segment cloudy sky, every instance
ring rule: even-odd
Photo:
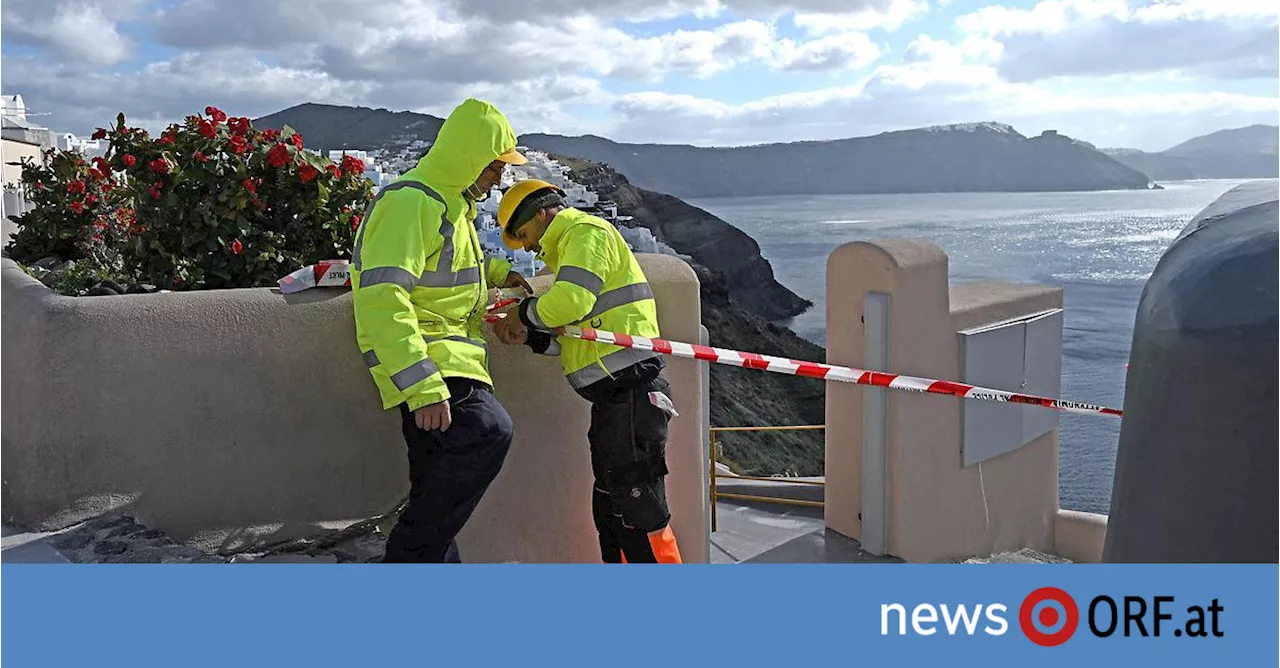
[[[1161,150],[1197,134],[1255,123],[1275,124],[1280,113],[1280,34],[1276,0],[542,0],[365,0],[8,0],[2,7],[2,92],[22,95],[43,125],[82,134],[121,112],[154,127],[214,104],[234,115],[260,116],[306,101],[421,111],[442,116],[469,94],[491,100],[524,132],[593,133],[624,141],[728,145],[857,136],[924,125],[992,120],[1007,122],[1028,136],[1050,128],[1101,145]]]

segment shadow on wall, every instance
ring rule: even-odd
[[[129,509],[144,523],[210,551],[237,549],[256,541],[290,538],[390,511],[408,488],[398,412],[383,410],[356,348],[349,291],[318,288],[286,297],[269,288],[83,298],[57,296],[6,259],[3,263],[3,503],[6,519],[37,530],[63,527],[110,509]],[[570,390],[556,361],[493,342],[491,364],[499,398],[511,413],[518,431],[506,465],[459,541],[469,560],[539,562],[599,561],[589,507],[591,477],[585,438],[589,405]],[[671,426],[669,494],[686,561],[707,561],[699,367],[694,361],[670,359],[670,374],[680,417]],[[699,332],[699,285],[688,265],[674,257],[644,255],[640,259],[657,296],[664,337],[696,342]]]

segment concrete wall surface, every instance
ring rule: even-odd
[[[887,389],[886,438],[888,453],[887,552],[909,561],[941,561],[1026,547],[1046,551],[1052,548],[1053,522],[1057,508],[1057,429],[1017,449],[973,466],[962,467],[962,399]],[[888,372],[944,380],[960,380],[961,364],[957,331],[1063,306],[1061,289],[1017,284],[948,284],[948,258],[938,246],[923,240],[879,240],[850,243],[837,248],[829,257],[827,280],[828,362],[866,369],[864,306],[866,294],[873,292],[890,296]],[[856,539],[862,539],[864,386],[830,383],[827,396],[826,487],[826,521],[829,528]]]
[[[126,508],[148,525],[207,549],[234,549],[252,542],[316,533],[322,527],[390,511],[407,490],[407,469],[398,411],[384,411],[356,347],[350,292],[338,289],[314,289],[286,296],[271,288],[78,298],[56,295],[5,259],[3,263],[3,507],[6,520],[39,530],[60,527],[113,508]],[[492,367],[498,397],[512,414],[517,433],[505,467],[459,539],[464,561],[599,562],[590,511],[591,478],[586,437],[589,405],[570,390],[555,359],[533,355],[524,347],[506,347],[491,337]],[[696,362],[672,359],[668,368],[679,413],[670,432],[668,493],[686,562],[706,561],[706,467],[700,433],[699,368]],[[689,265],[675,258],[645,255],[640,258],[654,288],[664,337],[696,342],[700,316],[698,283]]]
[[[1101,563],[1108,525],[1108,515],[1059,509],[1056,515],[1054,525],[1054,554],[1067,558],[1076,563]]]

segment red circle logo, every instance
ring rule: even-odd
[[[1048,647],[1061,645],[1072,637],[1078,625],[1079,619],[1079,611],[1073,598],[1063,590],[1052,587],[1042,587],[1030,593],[1021,604],[1019,612],[1019,623],[1024,634],[1033,642],[1039,645]]]

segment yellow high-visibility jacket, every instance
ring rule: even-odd
[[[583,326],[650,338],[659,336],[659,326],[653,293],[639,264],[619,231],[607,221],[570,207],[558,213],[542,237],[540,257],[556,275],[550,290],[542,295],[522,302],[519,311],[520,319],[529,327],[545,330],[567,325]],[[559,354],[563,370],[571,386],[580,389],[646,359],[658,357],[660,353],[559,336],[543,354]]]
[[[486,263],[474,225],[476,203],[462,193],[498,155],[516,146],[516,135],[507,120],[493,105],[474,99],[465,101],[445,122],[428,154],[411,170],[379,192],[357,229],[351,272],[357,340],[386,410],[404,402],[411,411],[449,398],[445,377],[469,378],[492,385],[488,367],[488,349],[482,331],[488,285],[503,283],[511,267],[508,261],[492,258]]]

